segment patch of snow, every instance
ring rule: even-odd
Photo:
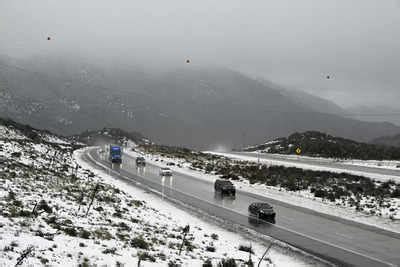
[[[342,160],[341,163],[351,165],[367,167],[371,167],[378,168],[395,170],[399,170],[400,173],[400,161],[395,161],[381,160],[383,161],[377,160]]]
[[[52,135],[43,135],[41,136],[44,141],[51,143],[58,144],[62,144],[66,145],[70,144],[66,141],[56,136]]]
[[[0,125],[0,138],[11,139],[26,139],[26,137],[20,133],[20,132],[15,129],[11,127],[7,127],[3,125]]]

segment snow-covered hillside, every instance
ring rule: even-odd
[[[223,259],[233,258],[239,263],[248,260],[248,253],[243,251],[252,241],[246,238],[205,222],[160,200],[156,195],[133,188],[129,188],[104,173],[88,170],[79,159],[79,150],[73,154],[72,144],[67,140],[45,132],[29,130],[24,132],[12,126],[0,126],[0,266],[12,266],[20,262],[26,266],[41,266],[47,264],[54,266],[92,266],[136,266],[141,259],[141,266],[176,266],[180,264],[184,266],[200,266],[209,259],[215,264]],[[322,265],[313,259],[294,252],[290,249],[277,246],[271,249],[268,255],[274,266],[299,266]],[[253,260],[257,260],[262,254],[268,244],[252,242]],[[179,255],[183,231],[186,224],[191,226],[184,242],[181,255]]]

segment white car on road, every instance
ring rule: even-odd
[[[160,169],[159,174],[161,176],[172,176],[172,170],[170,168],[164,167]]]

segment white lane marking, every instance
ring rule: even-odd
[[[310,236],[308,236],[304,234],[287,228],[282,226],[274,225],[273,226],[284,230],[301,236],[321,243],[329,246],[341,249],[341,250],[353,253],[353,254],[361,256],[371,260],[385,264],[389,266],[396,266],[396,265],[374,257],[372,256],[366,255],[360,252],[355,251],[323,240]],[[243,215],[232,209],[218,205],[203,199],[200,199],[197,197],[187,193],[185,193],[179,190],[171,188],[175,191],[180,193],[191,197],[207,203],[210,205],[218,207],[223,208],[237,214]],[[103,168],[109,169],[109,167],[103,164],[97,162],[90,154],[91,153],[87,153],[88,157],[96,164],[102,166],[103,166]],[[131,180],[132,179],[128,177],[123,175],[113,170],[112,171],[117,175],[129,180]],[[161,193],[160,192],[154,189],[150,188],[149,189],[149,190],[154,192]]]
[[[339,232],[335,232],[335,234],[342,237],[342,238],[349,239],[354,239],[352,237],[345,234]]]

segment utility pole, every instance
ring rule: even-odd
[[[97,183],[94,189],[92,194],[91,201],[86,212],[85,218],[86,217],[87,217],[91,207],[94,201],[94,199],[96,195],[96,194],[100,188],[100,187],[99,183]]]
[[[267,248],[259,261],[257,266],[260,267],[260,265],[262,261],[268,252],[270,248],[271,248],[274,243],[275,242],[271,242],[271,243]]]
[[[246,137],[246,134],[244,130],[242,133],[242,149],[245,148],[246,144],[245,145],[246,139],[245,141]]]
[[[254,265],[252,261],[251,255],[252,253],[252,245],[250,242],[249,255],[249,259],[247,264],[249,267],[253,267]]]
[[[183,236],[182,237],[182,242],[179,250],[179,254],[177,255],[180,255],[184,244],[185,242],[186,235],[189,233],[190,227],[191,226],[187,225],[183,228],[182,232]]]

